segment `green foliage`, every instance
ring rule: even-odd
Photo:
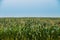
[[[10,18],[10,19],[9,18],[4,19],[4,18],[0,19],[0,40],[60,40],[60,28],[59,25],[56,24],[56,25],[52,25],[52,23],[51,22],[47,22],[46,19],[43,19],[43,22],[42,19],[36,19],[36,18],[34,18],[32,19],[32,18],[27,18],[27,19],[25,19],[23,18],[23,19],[22,18],[19,19],[19,18],[13,19],[13,18]],[[49,20],[52,20],[52,19],[49,19]],[[45,21],[44,21],[45,20]],[[55,20],[56,21],[56,20]],[[55,24],[55,23],[54,24]]]

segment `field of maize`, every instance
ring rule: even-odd
[[[0,18],[0,40],[60,40],[60,18]]]

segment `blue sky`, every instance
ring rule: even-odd
[[[4,16],[10,16],[15,17],[13,16],[24,17],[40,17],[38,16],[42,17],[46,16],[47,17],[51,17],[49,16],[55,17],[59,17],[60,15],[60,5],[59,7],[60,3],[59,4],[60,1],[54,0],[4,0],[0,2],[0,16],[6,17]]]

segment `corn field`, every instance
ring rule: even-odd
[[[60,40],[60,18],[0,18],[0,40]]]

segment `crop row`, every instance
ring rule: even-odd
[[[0,30],[0,40],[59,40],[60,38],[60,27],[56,26],[49,27],[39,26],[28,26],[22,27],[18,26],[20,27],[1,27]]]

